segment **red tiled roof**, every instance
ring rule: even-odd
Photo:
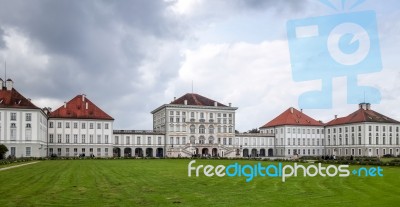
[[[262,128],[272,127],[276,126],[291,125],[312,126],[322,126],[324,125],[320,122],[299,111],[296,109],[291,107],[272,120],[261,127]]]
[[[205,97],[198,94],[192,93],[188,93],[186,94],[172,102],[169,104],[177,104],[184,105],[184,101],[187,100],[187,105],[207,106],[215,106],[215,101],[211,99]],[[222,107],[227,107],[227,106],[218,102],[217,101],[217,106]]]
[[[81,119],[97,119],[114,120],[114,119],[98,107],[95,104],[85,97],[84,102],[82,99],[82,95],[77,95],[77,96],[73,98],[73,99],[66,103],[66,107],[64,107],[64,105],[60,107],[56,110],[50,113],[50,118],[60,118]],[[86,103],[88,103],[88,109],[86,109]]]
[[[328,126],[346,124],[353,123],[368,122],[389,123],[400,123],[400,122],[397,121],[393,119],[383,115],[373,110],[360,108],[356,111],[345,117],[343,117],[337,118],[332,120],[326,124]]]
[[[0,108],[12,108],[31,109],[40,109],[40,108],[36,106],[30,101],[22,95],[15,89],[13,88],[10,90],[8,90],[4,87],[0,86],[0,88],[3,90],[0,90]]]

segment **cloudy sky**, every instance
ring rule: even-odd
[[[6,1],[0,0],[0,62],[7,61],[7,78],[13,79],[16,88],[40,107],[48,106],[55,109],[78,94],[82,93],[115,118],[114,129],[152,129],[151,110],[191,91],[194,81],[194,92],[227,104],[231,102],[237,108],[237,130],[244,131],[260,126],[291,106],[298,108],[298,96],[304,92],[321,87],[321,81],[293,82],[287,38],[286,21],[348,12],[348,6],[357,0],[348,0],[343,10],[339,5],[342,0],[330,0],[341,9],[335,10],[315,0],[289,0],[285,1],[267,0],[185,0],[75,1],[57,0]],[[368,0],[351,11],[375,10],[377,18],[383,66],[382,71],[358,76],[360,84],[377,87],[382,95],[381,103],[373,105],[373,109],[400,121],[400,72],[399,68],[400,40],[400,2],[396,0]],[[308,109],[303,111],[318,120],[329,121],[335,115],[344,116],[354,111],[358,106],[346,102],[346,77],[333,79],[333,108],[324,110]],[[0,76],[4,79],[3,71]]]

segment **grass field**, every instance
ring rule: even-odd
[[[400,167],[384,167],[384,177],[365,177],[361,178],[352,176],[345,178],[302,177],[290,178],[284,183],[278,178],[257,177],[247,184],[244,177],[215,177],[209,178],[204,176],[198,177],[187,177],[187,166],[190,160],[55,160],[53,161],[42,161],[38,163],[8,170],[0,171],[0,206],[398,206],[400,202]],[[225,165],[232,164],[237,161],[221,160],[197,160],[196,165],[202,164]],[[255,161],[239,161],[239,163],[255,164]]]

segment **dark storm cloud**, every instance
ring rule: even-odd
[[[4,40],[4,35],[5,35],[4,31],[0,26],[0,49],[2,49],[6,47],[6,44]]]
[[[14,64],[11,75],[17,80],[16,85],[31,96],[57,98],[63,100],[68,100],[78,93],[85,93],[110,110],[120,105],[125,113],[129,109],[142,110],[149,114],[147,106],[141,102],[135,102],[140,99],[146,99],[146,93],[151,93],[152,88],[142,89],[140,84],[146,84],[140,77],[140,67],[153,59],[157,59],[157,50],[166,43],[177,41],[183,37],[180,23],[173,15],[169,15],[166,9],[171,3],[160,1],[66,1],[35,0],[33,1],[2,1],[0,9],[0,25],[16,30],[28,38],[37,49],[49,56],[49,61],[41,70],[33,71]],[[166,62],[158,75],[164,81],[155,81],[154,88],[161,88],[178,72],[179,54],[175,53],[172,58],[175,62],[170,63]],[[131,98],[124,106],[119,103],[118,99],[128,94]],[[6,44],[0,39],[0,48]],[[0,29],[0,38],[4,32]]]

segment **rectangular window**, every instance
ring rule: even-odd
[[[68,134],[66,134],[66,143],[69,143],[70,141],[70,135]]]
[[[26,155],[27,157],[31,156],[31,147],[26,147]]]
[[[128,136],[126,136],[126,143],[125,144],[129,145],[130,143],[130,137]]]
[[[151,145],[151,137],[148,137],[148,143],[146,144]]]
[[[54,135],[53,134],[49,134],[49,143],[53,143],[54,141]]]
[[[86,127],[86,123],[82,123],[82,127],[80,128],[85,129]]]
[[[78,123],[76,122],[74,122],[74,128],[77,129],[78,127]]]
[[[93,135],[91,133],[89,136],[90,141],[89,139],[89,141],[92,145],[93,142]]]
[[[90,129],[93,129],[94,128],[94,124],[92,123],[90,123],[89,126]]]
[[[16,121],[16,113],[11,113],[11,118],[10,116],[11,121]]]
[[[49,128],[53,128],[53,122],[49,122]]]
[[[62,141],[62,135],[61,134],[57,134],[57,143],[61,143]]]
[[[83,144],[84,143],[86,142],[84,133],[82,136],[81,134],[81,138]]]
[[[62,128],[62,122],[57,122],[57,128]]]
[[[105,129],[109,129],[109,124],[107,123],[105,123]]]
[[[108,135],[105,135],[105,144],[108,144],[109,142],[108,137],[109,139]]]
[[[101,129],[101,123],[97,123],[97,129]]]
[[[65,125],[66,123],[66,128],[70,128],[70,122],[66,122]]]
[[[135,144],[140,145],[141,144],[141,140],[140,137],[137,137],[137,143]]]
[[[78,135],[76,134],[74,134],[74,143],[78,143],[77,142]]]
[[[26,113],[26,121],[31,121],[31,113]]]
[[[97,135],[97,143],[100,144],[101,142],[101,135]]]

